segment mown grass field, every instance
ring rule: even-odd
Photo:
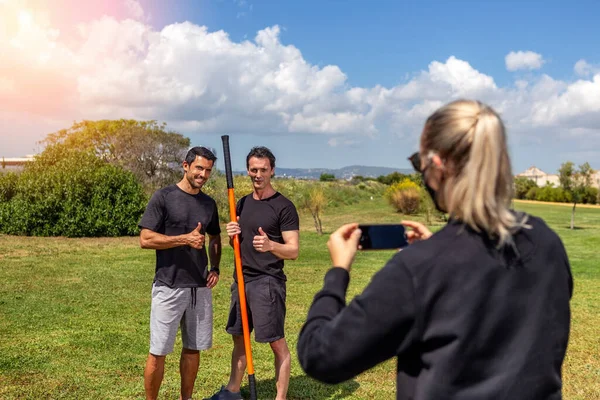
[[[150,290],[154,267],[154,251],[139,249],[137,238],[92,239],[40,238],[0,236],[0,399],[143,399],[143,369],[148,349]],[[575,294],[572,301],[572,332],[564,373],[564,399],[599,399],[600,392],[600,208],[577,208],[576,230],[569,230],[570,207],[515,202],[515,207],[542,217],[562,236],[570,258],[575,279]],[[330,266],[325,244],[328,236],[315,234],[311,216],[302,216],[301,253],[297,261],[287,263],[288,301],[287,335],[292,354],[292,374],[289,399],[393,399],[395,392],[395,362],[388,361],[344,384],[333,386],[322,385],[304,376],[295,355],[296,339],[313,296],[321,286],[323,275]],[[224,331],[229,302],[229,286],[232,281],[232,251],[224,247],[221,281],[214,291],[215,327],[213,349],[202,353],[194,399],[208,397],[228,379],[231,339]],[[344,222],[389,222],[401,219],[380,199],[325,211],[324,228],[328,233]],[[359,292],[392,253],[388,252],[358,253],[352,276],[349,297]],[[269,345],[252,343],[260,399],[274,398],[274,375]],[[175,399],[179,396],[178,353],[181,343],[178,338],[175,354],[168,356],[161,397]]]

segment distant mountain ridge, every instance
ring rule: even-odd
[[[276,167],[276,177],[289,177],[305,179],[319,179],[322,173],[332,174],[339,179],[349,179],[354,176],[373,177],[375,178],[382,175],[387,175],[396,172],[404,174],[409,174],[415,171],[408,169],[371,166],[353,165],[337,169],[319,168],[286,168]],[[235,174],[245,174],[245,171],[235,171]]]

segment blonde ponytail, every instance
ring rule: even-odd
[[[512,234],[520,228],[525,227],[526,220],[517,218],[509,209],[513,194],[513,179],[507,147],[505,128],[499,116],[489,107],[477,101],[460,100],[451,103],[436,111],[427,121],[422,143],[425,149],[436,152],[444,159],[448,168],[447,175],[442,188],[441,202],[449,213],[475,230],[485,232],[502,246],[512,241]]]

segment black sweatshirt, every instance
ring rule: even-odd
[[[395,254],[373,278],[364,291],[346,306],[345,297],[350,275],[345,269],[335,267],[326,272],[323,288],[315,297],[299,337],[297,351],[301,366],[309,376],[327,383],[343,382],[392,357],[397,356],[397,399],[512,399],[561,399],[561,367],[567,347],[570,325],[570,301],[573,285],[569,262],[561,239],[540,219],[529,216],[530,229],[523,229],[513,236],[515,246],[498,250],[488,238],[453,220],[427,240],[416,243]]]

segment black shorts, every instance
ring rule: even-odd
[[[250,332],[255,329],[255,342],[270,343],[285,337],[284,331],[286,308],[285,304],[286,298],[286,282],[268,275],[249,282],[245,282],[245,287],[248,319]],[[235,281],[231,286],[231,300],[230,311],[226,329],[229,334],[243,336],[241,313],[239,305],[238,285]]]

